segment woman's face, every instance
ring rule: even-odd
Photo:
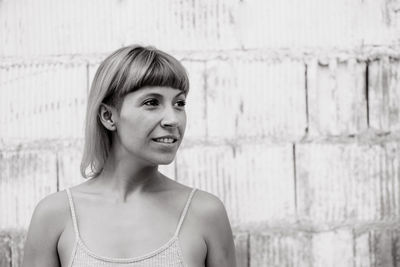
[[[186,117],[185,104],[186,96],[184,92],[170,87],[145,87],[128,94],[124,97],[120,112],[117,116],[116,124],[116,133],[119,139],[123,153],[127,152],[135,157],[150,163],[154,165],[171,163],[175,157],[178,148],[182,141],[184,135],[186,124]]]

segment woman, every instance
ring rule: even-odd
[[[94,78],[88,100],[84,151],[81,167],[82,176],[90,179],[81,184],[50,195],[39,202],[33,214],[25,246],[23,267],[46,267],[65,266],[72,267],[95,266],[177,266],[198,267],[202,266],[225,267],[235,267],[235,251],[230,224],[224,206],[220,200],[212,194],[183,185],[158,172],[158,165],[171,163],[183,138],[186,124],[185,101],[189,88],[188,78],[184,68],[174,57],[152,47],[128,46],[117,50],[102,62]]]

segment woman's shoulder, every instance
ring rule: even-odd
[[[44,220],[47,218],[49,218],[52,224],[61,224],[61,227],[65,222],[66,216],[68,216],[69,209],[68,198],[65,190],[55,192],[48,195],[39,201],[35,208],[34,213],[40,219]]]
[[[177,195],[181,195],[187,197],[190,192],[194,189],[196,189],[191,201],[191,205],[190,209],[195,213],[201,217],[218,214],[225,211],[225,207],[223,203],[220,198],[215,195],[211,193],[198,188],[182,184],[176,181],[172,181],[174,194]]]
[[[225,212],[225,208],[224,204],[219,197],[209,192],[196,188],[196,191],[192,201],[193,210],[194,210],[202,217],[206,218],[209,216],[213,216],[217,215],[217,218],[220,214]]]
[[[54,192],[46,196],[41,200],[39,201],[38,206],[47,208],[54,212],[55,211],[68,208],[68,199],[67,195],[66,190],[64,190],[60,191]]]
[[[213,194],[203,190],[196,187],[185,185],[169,178],[170,183],[170,187],[174,193],[176,195],[180,194],[186,196],[194,189],[196,189],[191,202],[191,209],[195,210],[202,215],[206,215],[211,213],[220,212],[224,209],[224,205],[222,201],[217,196]]]
[[[29,262],[37,262],[50,261],[53,263],[57,262],[57,257],[56,248],[58,240],[65,227],[68,214],[68,209],[67,198],[64,191],[53,193],[39,201],[34,210],[30,223],[25,244],[25,252],[24,261]]]
[[[196,221],[196,226],[201,232],[206,245],[207,245],[207,265],[218,266],[236,266],[235,261],[235,250],[232,230],[226,209],[223,202],[215,195],[199,189],[193,202],[193,208]]]

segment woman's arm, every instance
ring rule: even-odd
[[[207,246],[206,267],[236,267],[235,245],[234,244],[232,232],[226,210],[222,201],[213,195],[202,191],[202,215],[204,222],[204,236]]]
[[[27,235],[27,237],[24,248],[24,254],[22,267],[57,267],[61,266],[59,260],[57,249],[57,242],[65,224],[65,216],[63,216],[62,200],[59,192],[48,196],[39,202],[34,211],[32,217]]]

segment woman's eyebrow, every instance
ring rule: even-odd
[[[175,97],[179,96],[186,93],[184,92],[186,91],[180,91],[180,93],[178,93]]]
[[[162,97],[160,98],[165,97],[161,94],[157,93],[148,93],[144,95],[140,98],[151,96],[156,97]],[[176,95],[174,96],[177,97],[181,95],[186,93],[183,91],[182,91]]]

